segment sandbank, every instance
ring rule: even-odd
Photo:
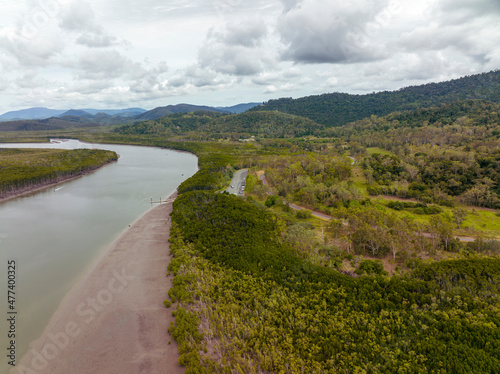
[[[31,344],[28,352],[8,374],[34,373],[53,374],[86,374],[91,373],[108,374],[169,374],[184,373],[184,368],[178,365],[177,343],[166,333],[172,319],[171,310],[164,307],[163,300],[167,299],[172,277],[165,276],[170,259],[168,243],[172,203],[163,203],[148,211],[123,232],[64,299],[52,317],[42,336]]]

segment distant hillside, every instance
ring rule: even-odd
[[[374,115],[383,116],[393,112],[438,106],[444,103],[450,103],[460,100],[476,99],[487,100],[494,102],[500,102],[500,70],[469,76],[441,83],[434,83],[418,86],[413,86],[390,92],[387,91],[364,95],[354,95],[343,93],[334,93],[305,97],[297,99],[285,98],[269,101],[260,106],[254,107],[249,111],[278,111],[303,116],[330,127],[339,126]]]
[[[154,109],[134,117],[135,120],[143,121],[146,120],[155,120],[162,117],[172,114],[179,113],[188,113],[198,111],[205,111],[220,112],[222,113],[227,111],[207,106],[201,106],[186,104],[179,104],[175,105],[171,105],[163,107],[158,107]]]
[[[22,120],[43,119],[54,117],[68,116],[85,117],[91,119],[95,118],[91,116],[101,115],[104,114],[108,116],[121,117],[131,117],[139,115],[146,112],[146,110],[141,108],[111,109],[81,109],[61,110],[57,110],[45,108],[31,108],[15,111],[11,111],[0,115],[0,121]]]
[[[247,112],[239,114],[228,114],[205,111],[197,111],[192,113],[178,113],[169,115],[156,120],[146,121],[121,127],[114,131],[123,134],[129,134],[182,135],[192,132],[207,134],[212,137],[229,136],[236,138],[254,135],[265,137],[289,137],[309,135],[324,127],[306,118],[279,112]]]
[[[127,122],[131,123],[135,121],[154,120],[171,114],[180,113],[188,113],[201,110],[208,111],[226,113],[241,113],[261,103],[245,103],[227,107],[218,107],[202,106],[187,104],[181,104],[158,107],[150,111],[140,108],[112,109],[94,109],[90,108],[86,109],[55,110],[46,108],[31,108],[17,111],[13,111],[0,115],[0,121],[44,119],[55,117],[80,117],[92,122],[97,122],[105,124],[114,124],[122,122]]]
[[[139,115],[143,113],[147,112],[147,110],[140,108],[128,108],[124,109],[104,109],[106,110],[100,109],[80,109],[90,114],[94,115],[101,114],[105,114],[109,116],[131,117]]]
[[[60,117],[64,117],[68,116],[75,117],[89,118],[93,118],[93,115],[85,111],[81,110],[78,110],[73,109],[69,110],[58,116]]]
[[[259,103],[250,103],[240,104],[232,106],[226,107],[217,107],[217,109],[232,113],[239,114],[244,112],[256,106],[261,105],[260,101]]]
[[[100,126],[100,124],[95,122],[91,122],[82,117],[70,116],[65,116],[61,118],[52,117],[47,119],[37,120],[26,120],[12,121],[0,122],[0,131],[35,131],[56,130],[68,128],[83,127],[93,127]]]
[[[42,107],[36,107],[32,108],[14,111],[10,111],[0,115],[0,121],[5,121],[23,119],[43,119],[59,115],[65,112],[65,110],[55,110]]]

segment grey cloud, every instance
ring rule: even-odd
[[[169,90],[196,89],[206,89],[210,90],[219,87],[226,87],[232,83],[232,79],[224,75],[220,74],[209,68],[203,68],[196,65],[192,65],[182,70],[178,71],[168,79],[167,85]]]
[[[283,11],[286,13],[290,11],[292,9],[299,3],[300,3],[300,0],[281,0],[281,2],[283,6]]]
[[[11,84],[10,85],[10,81],[8,79],[2,78],[4,79],[0,80],[0,92],[5,91],[9,89]]]
[[[225,22],[233,20],[236,18],[248,17],[248,15],[253,15],[266,16],[270,14],[274,14],[281,11],[281,6],[279,0],[255,0],[251,1],[243,0],[213,0],[215,1],[205,0],[215,9],[218,16]]]
[[[496,18],[500,12],[500,2],[497,0],[442,0],[435,5],[434,10],[441,13],[443,23],[460,25],[464,23],[468,23],[472,20],[479,18],[488,18],[492,16]]]
[[[183,75],[176,75],[174,76],[169,78],[168,81],[168,85],[175,88],[181,87],[187,85],[189,81],[188,77],[187,77]]]
[[[105,34],[99,33],[87,33],[80,36],[77,40],[77,44],[84,45],[90,47],[109,47],[117,43],[117,38]]]
[[[80,80],[74,83],[74,87],[69,87],[69,91],[73,91],[77,92],[82,95],[89,95],[99,93],[109,88],[109,82],[106,80],[90,80],[82,81]],[[63,90],[66,91],[67,89]]]
[[[245,76],[257,74],[270,64],[269,52],[261,45],[267,34],[267,28],[262,20],[251,19],[242,22],[238,25],[231,23],[227,25],[223,30],[219,31],[211,30],[208,34],[204,46],[200,48],[198,56],[200,67],[205,68],[211,68],[216,72],[233,75],[241,76]]]
[[[173,17],[177,18],[182,17],[193,17],[201,14],[205,15],[216,12],[216,5],[213,1],[207,0],[170,0],[167,2],[163,0],[143,0],[139,3],[135,0],[111,0],[99,5],[105,8],[105,12],[109,14],[110,19],[138,23],[148,23],[152,21],[165,20]]]
[[[433,5],[431,21],[421,20],[419,27],[402,34],[399,40],[395,42],[397,49],[411,53],[420,53],[428,51],[439,51],[450,58],[464,59],[481,66],[487,65],[500,45],[500,33],[491,31],[498,30],[499,20],[500,3],[495,0],[461,0],[455,1],[443,0]]]
[[[227,44],[234,45],[239,45],[247,47],[253,47],[260,44],[261,40],[266,36],[267,32],[267,27],[262,20],[253,19],[246,22],[231,23],[227,26],[226,30],[226,34],[221,37]]]
[[[217,75],[214,71],[207,69],[203,69],[196,66],[191,66],[186,69],[185,74],[186,79],[185,84],[191,84],[196,87],[203,87],[216,85],[222,83],[218,79]]]
[[[95,51],[91,51],[82,55],[79,60],[77,66],[80,70],[79,77],[81,79],[110,79],[120,77],[123,75],[127,67],[131,65],[133,62],[126,58],[116,51],[101,51],[97,50]]]
[[[136,63],[132,66],[128,72],[128,78],[130,81],[130,91],[138,93],[146,93],[152,91],[163,91],[166,87],[165,80],[161,78],[168,70],[167,65],[163,62],[155,66],[148,68]]]
[[[42,79],[39,78],[35,70],[29,70],[24,73],[21,77],[19,77],[15,80],[15,84],[20,88],[32,89],[34,87],[39,87],[43,86],[46,82]]]
[[[460,28],[454,27],[441,27],[437,25],[435,25],[428,27],[421,27],[403,34],[397,42],[399,48],[410,52],[414,51],[431,50],[441,50],[453,46],[460,49],[468,49],[472,47],[474,43],[470,40],[469,35],[470,30],[465,27]]]
[[[218,72],[233,75],[243,75],[243,76],[256,74],[262,70],[262,66],[261,62],[252,49],[238,46],[228,46],[221,44],[215,46],[212,44],[201,49],[199,53],[200,62],[202,67],[209,67]]]
[[[76,39],[77,44],[93,48],[109,47],[118,44],[117,38],[107,34],[102,26],[97,23],[96,21],[94,12],[88,3],[81,1],[75,1],[64,8],[61,17],[60,28],[80,35]]]
[[[0,36],[0,49],[2,49],[8,54],[17,60],[21,66],[44,66],[48,64],[51,59],[63,51],[65,44],[58,35],[48,32],[38,34],[35,38],[27,39],[15,36],[13,37]]]
[[[92,50],[81,56],[77,64],[78,71],[77,78],[81,80],[104,80],[109,82],[116,79],[120,79],[123,85],[129,86],[132,91],[137,92],[145,92],[162,86],[163,82],[162,76],[168,71],[167,65],[163,62],[153,66],[149,66],[133,61],[114,50]]]
[[[255,77],[252,78],[252,83],[262,86],[274,85],[279,83],[283,83],[293,81],[295,82],[300,81],[304,74],[299,70],[295,68],[291,69],[274,72],[264,72]]]
[[[95,17],[94,13],[92,9],[88,3],[83,1],[75,1],[70,4],[64,8],[61,17],[62,19],[60,23],[61,28],[71,31],[87,31],[94,28]]]
[[[378,79],[381,81],[426,81],[435,79],[441,75],[443,71],[452,72],[455,68],[443,56],[440,52],[432,51],[426,52],[403,55],[399,54],[397,57],[397,63],[382,62],[365,67],[363,73],[364,76],[371,79]]]
[[[367,27],[387,5],[387,1],[383,0],[375,1],[361,0],[354,2],[325,2],[318,0],[303,0],[285,13],[280,17],[278,27],[282,40],[287,46],[283,59],[301,63],[342,63],[375,61],[386,57],[383,47],[377,44],[372,31]]]

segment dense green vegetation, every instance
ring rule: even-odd
[[[112,161],[116,161],[118,157],[115,152],[100,150],[89,150],[85,149],[69,150],[41,149],[0,149],[0,198],[34,187],[54,182],[92,170]]]
[[[166,116],[156,120],[143,122],[118,128],[114,131],[121,134],[138,135],[151,134],[169,136],[189,136],[197,140],[230,138],[235,140],[251,136],[258,136],[264,138],[278,138],[310,135],[322,129],[320,125],[306,118],[278,112],[249,112],[233,115],[224,114],[206,111],[199,111],[192,113],[179,113]]]
[[[269,101],[260,106],[250,109],[261,111],[265,110],[272,111],[280,111],[286,113],[303,116],[328,127],[339,126],[368,117],[372,115],[383,116],[394,112],[439,106],[444,103],[451,103],[461,100],[474,99],[487,100],[500,103],[500,70],[492,72],[469,76],[458,79],[440,83],[432,83],[424,85],[408,87],[392,92],[387,91],[363,95],[354,95],[342,93],[332,93],[295,99],[285,98]]]
[[[310,261],[310,254],[283,240],[289,224],[266,208],[236,197],[207,191],[191,190],[182,194],[174,203],[171,251],[174,256],[169,268],[175,275],[171,298],[176,304],[176,322],[170,328],[171,335],[178,340],[182,364],[187,365],[189,373],[236,372],[317,372],[425,372],[488,373],[500,370],[500,361],[497,353],[500,346],[499,313],[500,258],[475,258],[470,260],[446,261],[418,266],[415,271],[403,276],[364,275],[356,278],[345,275],[330,267],[317,265]],[[384,274],[377,262],[362,261],[356,274]]]
[[[401,113],[394,113],[385,117],[371,117],[331,131],[331,135],[340,137],[351,144],[351,152],[363,158],[362,165],[369,185],[368,192],[373,195],[382,194],[391,194],[406,198],[411,197],[427,202],[433,202],[451,207],[458,200],[465,204],[493,208],[500,208],[500,105],[481,101],[465,101],[433,108]],[[390,151],[390,154],[365,153],[367,147],[378,147]]]

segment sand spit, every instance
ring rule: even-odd
[[[184,369],[177,364],[178,356],[176,342],[166,333],[172,319],[171,310],[162,306],[171,285],[171,277],[166,277],[167,267],[170,260],[168,244],[172,203],[164,203],[150,210],[127,229],[111,246],[103,256],[89,271],[85,277],[65,298],[53,316],[42,337],[31,344],[29,351],[9,374],[33,373],[54,374],[87,374],[91,373],[108,374],[170,374],[183,373]]]

